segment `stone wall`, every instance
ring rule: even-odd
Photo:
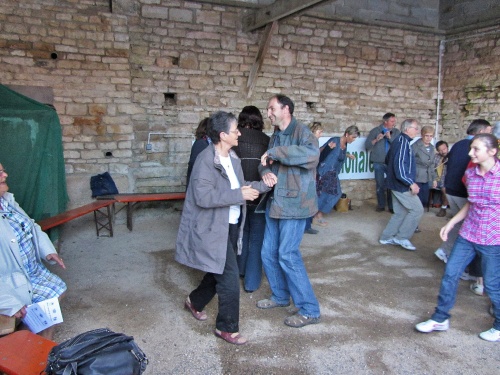
[[[475,33],[465,33],[454,36],[444,42],[443,73],[442,127],[440,132],[442,139],[453,142],[464,138],[468,123],[477,118],[483,118],[493,123],[500,120],[500,26],[484,29]]]
[[[55,106],[61,118],[70,199],[72,207],[90,200],[89,179],[92,174],[110,171],[122,192],[178,191],[184,188],[187,163],[193,131],[201,119],[218,109],[238,113],[243,106],[253,104],[264,110],[271,94],[283,92],[296,102],[296,117],[303,122],[322,121],[328,134],[340,134],[347,126],[356,124],[365,135],[388,110],[397,114],[399,122],[406,117],[415,117],[424,125],[434,125],[436,114],[439,38],[429,33],[322,20],[306,16],[294,17],[281,22],[272,40],[252,96],[247,98],[246,86],[248,75],[257,53],[262,32],[246,33],[241,32],[242,8],[178,0],[142,0],[131,2],[123,13],[109,13],[108,1],[24,1],[4,0],[0,5],[0,82],[4,84],[53,87]],[[357,202],[374,197],[373,181],[342,182]],[[483,65],[497,64],[488,58]],[[468,63],[482,62],[482,56]],[[442,125],[447,130],[447,118]]]
[[[261,32],[244,34],[241,30],[241,10],[236,8],[210,6],[206,4],[184,3],[182,8],[177,8],[170,1],[168,10],[160,4],[144,6],[136,20],[142,27],[130,27],[130,40],[133,57],[132,72],[134,91],[134,100],[147,110],[144,127],[136,128],[140,119],[135,119],[136,129],[145,133],[136,135],[144,139],[146,131],[163,131],[182,134],[214,110],[223,109],[237,113],[244,105],[253,104],[264,110],[268,99],[274,93],[284,92],[296,101],[295,115],[304,122],[321,121],[325,126],[328,134],[340,134],[348,125],[357,124],[365,133],[379,122],[384,112],[393,111],[400,117],[417,117],[425,124],[434,123],[437,74],[438,39],[433,35],[378,27],[368,29],[363,25],[318,20],[306,16],[290,19],[282,23],[274,36],[252,96],[247,100],[246,91],[247,77],[257,53]],[[369,181],[342,182],[358,201],[373,197],[373,189]],[[170,160],[171,150],[163,156],[162,142],[154,142],[152,146],[155,152],[147,155],[148,160]],[[189,148],[184,145],[175,150],[176,160],[187,160]]]
[[[500,2],[496,0],[439,0],[440,20],[440,27],[446,30],[456,30],[462,28],[470,29],[476,25],[484,25],[482,26],[497,24],[500,17]]]
[[[310,13],[317,14],[327,14],[331,17],[336,17],[342,19],[347,19],[370,24],[375,23],[403,26],[413,26],[429,28],[433,30],[437,30],[439,23],[439,0],[414,0],[410,1],[392,0],[350,0],[348,1],[334,1],[328,2],[324,5],[320,4],[311,10]]]

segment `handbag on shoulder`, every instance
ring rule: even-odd
[[[148,363],[147,357],[134,341],[133,337],[120,333],[116,333],[106,328],[102,328],[86,332],[55,346],[49,354],[47,364],[44,372],[48,375],[139,375],[144,372]]]

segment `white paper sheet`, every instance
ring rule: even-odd
[[[27,313],[23,321],[29,328],[32,332],[37,333],[55,324],[63,322],[63,318],[57,296],[50,299],[27,306]]]

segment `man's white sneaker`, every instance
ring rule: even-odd
[[[444,250],[440,248],[438,248],[435,252],[436,257],[438,258],[445,263],[447,263],[448,259],[448,257]]]
[[[394,237],[392,237],[390,238],[385,240],[381,239],[379,239],[379,243],[383,245],[398,245],[395,241]]]
[[[484,340],[492,342],[500,341],[500,330],[496,330],[495,328],[490,328],[492,329],[483,332],[479,334],[479,337]]]
[[[441,323],[435,321],[431,319],[424,322],[418,323],[415,327],[419,332],[428,333],[434,331],[443,331],[448,330],[449,326],[449,321],[448,319]]]
[[[395,238],[394,237],[394,242],[402,247],[407,250],[414,251],[416,250],[416,248],[409,240],[405,239],[400,240]]]

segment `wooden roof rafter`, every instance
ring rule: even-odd
[[[280,20],[325,1],[326,0],[276,0],[273,4],[254,10],[246,12],[243,21],[243,32],[250,32],[260,28],[272,22]]]
[[[278,21],[274,21],[266,25],[266,28],[263,33],[258,52],[256,56],[254,64],[253,64],[248,78],[247,85],[247,98],[250,98],[253,92],[255,86],[256,80],[262,66],[265,57],[269,48],[273,33],[277,29],[278,25]]]

